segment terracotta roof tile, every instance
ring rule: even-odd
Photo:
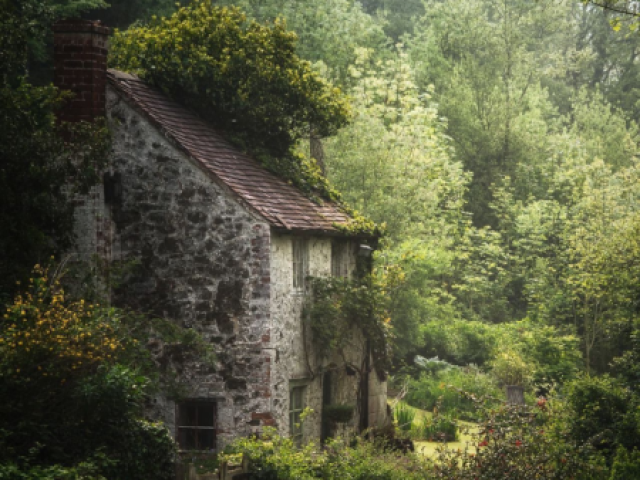
[[[108,77],[111,84],[154,122],[168,136],[183,150],[207,169],[234,193],[262,216],[274,227],[320,233],[341,234],[332,224],[349,222],[349,217],[332,202],[325,202],[322,206],[314,203],[295,188],[282,179],[268,171],[255,160],[231,145],[212,127],[187,109],[181,106],[135,76],[114,70],[108,70]]]

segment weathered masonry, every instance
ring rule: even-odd
[[[355,371],[345,368],[343,359],[318,359],[301,319],[308,276],[351,275],[363,245],[376,240],[343,235],[335,226],[350,219],[330,201],[320,205],[309,200],[302,193],[229,144],[219,133],[192,113],[131,74],[105,69],[107,29],[91,21],[68,21],[56,25],[56,79],[60,87],[73,89],[77,98],[64,113],[65,120],[87,119],[105,113],[113,135],[113,149],[103,184],[79,201],[76,211],[77,255],[86,260],[96,255],[105,262],[136,262],[137,266],[122,287],[111,293],[114,302],[169,319],[200,332],[216,348],[217,364],[213,366],[182,352],[179,347],[149,340],[161,368],[174,367],[188,394],[177,403],[161,395],[155,399],[148,415],[163,420],[177,438],[181,449],[207,450],[220,448],[232,439],[271,426],[301,442],[332,434],[322,420],[323,407],[329,404],[354,405],[352,425],[376,425],[386,420],[386,385],[373,370],[362,380]],[[366,365],[368,353],[359,332],[354,327],[350,363]],[[314,411],[300,428],[299,417],[307,406]]]

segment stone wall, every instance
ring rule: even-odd
[[[304,291],[297,292],[292,289],[293,280],[292,247],[293,235],[273,234],[271,240],[271,295],[272,343],[276,353],[272,381],[274,417],[284,420],[278,423],[279,432],[283,435],[288,435],[290,430],[288,410],[289,406],[288,396],[290,388],[297,386],[305,386],[305,404],[314,411],[303,424],[304,441],[317,440],[321,435],[322,428],[323,382],[330,378],[331,403],[356,405],[359,376],[356,372],[345,368],[345,361],[362,367],[365,351],[365,344],[361,333],[354,327],[350,340],[350,347],[346,349],[346,359],[336,355],[330,358],[320,358],[313,346],[313,340],[308,329],[303,329],[301,316],[305,300]],[[312,276],[329,276],[331,272],[331,256],[332,242],[331,238],[309,237],[307,241],[309,253],[308,273]],[[379,402],[382,394],[386,395],[386,384],[377,385],[372,380],[374,389],[370,389],[370,396]],[[348,257],[349,269],[354,272],[356,257],[353,253],[358,244],[352,241],[348,247],[352,252]],[[356,409],[353,422],[344,430],[356,428],[359,413]],[[325,376],[325,372],[330,372],[330,376]]]
[[[77,252],[86,260],[96,253],[109,261],[133,265],[121,288],[113,292],[113,302],[142,312],[170,319],[185,327],[196,329],[217,348],[217,364],[214,369],[173,346],[151,340],[150,345],[162,369],[173,365],[190,399],[216,399],[218,415],[218,447],[222,446],[235,436],[247,434],[273,422],[271,408],[270,292],[270,227],[265,221],[241,205],[201,167],[175,147],[114,91],[107,89],[108,118],[113,132],[113,150],[109,171],[121,173],[122,197],[118,203],[106,207],[100,188],[83,200],[76,212]],[[163,421],[175,432],[175,404],[166,398],[158,397],[149,411],[150,415]]]

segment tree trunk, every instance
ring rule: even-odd
[[[312,132],[310,136],[310,156],[315,160],[321,171],[324,176],[326,173],[324,159],[324,152],[322,143],[321,138],[316,135]]]

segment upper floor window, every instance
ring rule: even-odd
[[[185,450],[211,450],[216,448],[216,405],[214,402],[202,401],[185,401],[177,406],[177,438],[180,449]]]
[[[333,277],[342,277],[346,278],[349,277],[349,268],[350,264],[349,253],[349,243],[344,241],[333,241],[331,247],[331,273]]]
[[[308,266],[308,244],[306,240],[307,239],[297,238],[292,239],[293,285],[294,289],[299,290],[304,289],[305,283],[305,277],[307,276]]]

